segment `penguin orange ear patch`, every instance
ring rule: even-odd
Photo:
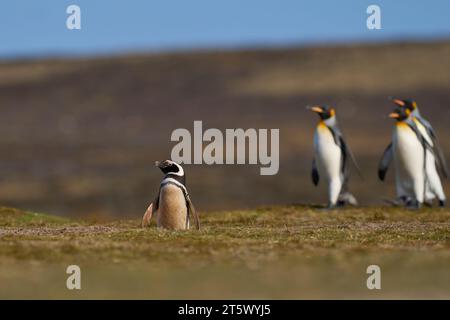
[[[335,112],[336,113],[334,108],[331,108],[330,110],[330,114],[331,116],[335,116]]]

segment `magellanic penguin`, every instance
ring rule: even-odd
[[[434,199],[438,198],[441,208],[445,205],[446,198],[442,184],[440,174],[445,178],[449,177],[447,164],[443,153],[437,141],[435,132],[430,123],[421,116],[416,102],[411,100],[392,99],[398,108],[403,108],[409,111],[409,116],[420,134],[426,149],[425,154],[425,190],[424,203],[431,204]],[[383,181],[392,158],[392,143],[386,149],[380,162],[379,169],[379,178]],[[406,194],[397,180],[397,192],[401,194]],[[408,197],[402,196],[399,200],[407,201]]]
[[[142,226],[144,227],[148,226],[153,215],[156,214],[157,223],[157,227],[166,229],[179,230],[189,229],[191,217],[193,218],[197,229],[200,229],[200,225],[199,218],[187,191],[185,174],[183,168],[176,162],[170,160],[166,160],[161,162],[154,163],[165,175],[160,185],[159,191],[155,200],[151,203],[143,217]]]
[[[328,183],[328,190],[329,208],[345,205],[346,204],[357,205],[357,199],[348,191],[349,171],[349,160],[351,159],[359,173],[359,168],[349,148],[346,143],[340,130],[337,124],[336,113],[334,108],[327,106],[314,106],[308,108],[319,115],[320,120],[315,131],[314,140],[314,148],[315,154],[312,167],[312,178],[314,185],[318,186],[320,174],[324,176]]]

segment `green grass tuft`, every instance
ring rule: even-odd
[[[42,226],[52,226],[68,224],[70,220],[61,217],[39,213],[31,212],[12,208],[4,207],[0,207],[0,227],[19,227]]]

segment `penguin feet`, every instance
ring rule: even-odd
[[[416,199],[412,197],[406,196],[401,196],[393,200],[385,199],[385,201],[393,206],[398,207],[405,207],[408,209],[414,210],[419,209],[423,206],[422,205],[428,206],[432,206],[432,204],[427,202],[422,203],[420,202]]]
[[[416,199],[408,199],[407,203],[406,204],[406,208],[409,209],[416,210],[420,209],[422,204]]]
[[[356,198],[349,192],[344,192],[339,195],[337,203],[337,206],[341,207],[346,205],[348,204],[353,206],[357,206],[358,204],[358,202]]]
[[[425,206],[430,208],[433,207],[434,201],[433,203],[433,199],[428,199],[430,200],[425,200],[423,204]],[[442,208],[443,207],[445,207],[445,199],[441,200],[438,200],[438,206]]]
[[[339,200],[334,204],[328,204],[328,206],[323,210],[337,210],[346,206],[347,202],[340,200]]]
[[[424,201],[424,206],[429,208],[433,207],[433,202],[431,201]]]
[[[401,201],[402,202],[404,206],[408,206],[409,204],[414,203],[415,199],[409,196],[401,196],[400,198],[399,196],[399,201]]]
[[[392,200],[390,199],[383,199],[384,202],[395,207],[399,207],[404,205],[405,204],[397,199]]]
[[[421,208],[422,204],[421,202],[414,198],[409,196],[399,196],[395,201],[397,204],[397,206],[403,206],[407,208],[408,209],[412,209],[412,210]],[[423,203],[426,205],[427,205],[427,203]]]
[[[323,208],[320,210],[326,211],[335,210],[339,208],[339,203],[335,203],[337,204],[328,204],[328,206],[324,208]]]

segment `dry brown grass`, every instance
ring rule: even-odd
[[[330,211],[304,206],[264,207],[256,210],[210,213],[202,216],[203,230],[183,232],[160,231],[154,228],[140,229],[138,220],[115,221],[100,223],[69,220],[3,208],[0,215],[0,297],[83,298],[101,297],[116,298],[327,298],[371,297],[450,298],[448,269],[450,265],[450,212],[446,210],[430,210],[410,211],[392,208],[358,208]],[[65,269],[70,263],[82,266],[83,288],[81,292],[70,292],[65,289]],[[382,291],[374,292],[365,289],[366,269],[369,264],[378,264],[382,269]]]

